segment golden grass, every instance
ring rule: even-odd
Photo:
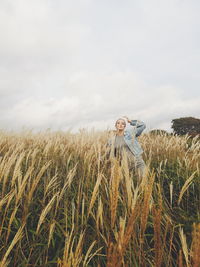
[[[24,225],[22,225],[18,230],[11,242],[3,257],[0,263],[1,264],[0,267],[5,267],[7,260],[7,259],[13,248],[17,243],[18,242],[20,241],[23,235],[23,231]]]
[[[58,266],[62,267],[95,266],[119,267],[124,266],[199,266],[200,234],[199,218],[200,200],[199,166],[200,158],[200,142],[196,137],[192,140],[187,136],[183,137],[162,135],[152,136],[148,134],[144,134],[139,138],[144,150],[144,159],[147,165],[145,176],[139,184],[137,175],[129,172],[127,160],[124,156],[121,167],[115,158],[107,158],[108,152],[106,145],[108,132],[93,131],[89,132],[82,128],[77,134],[57,132],[53,133],[49,132],[34,134],[30,132],[17,133],[10,133],[0,132],[0,208],[0,266],[19,266],[23,262],[24,266]]]
[[[117,207],[119,196],[119,185],[121,178],[122,180],[122,175],[121,168],[119,165],[118,161],[114,159],[112,159],[113,161],[113,165],[111,170],[110,187],[110,202],[111,220],[111,227],[113,228],[115,223],[116,217]]]
[[[194,179],[195,175],[197,171],[193,172],[191,176],[186,180],[180,192],[178,200],[178,204],[180,204],[181,198],[182,200],[183,195],[191,184],[193,179]]]
[[[200,250],[200,223],[196,224],[194,222],[193,226],[192,241],[191,249],[192,265],[193,267],[197,267],[200,266],[200,252],[199,254]]]

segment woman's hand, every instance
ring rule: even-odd
[[[127,119],[128,123],[132,122],[130,121],[132,120],[128,120],[130,119],[126,116],[122,116]]]

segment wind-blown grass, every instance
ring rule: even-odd
[[[139,184],[137,174],[129,173],[126,160],[120,165],[114,158],[108,158],[106,144],[108,136],[107,132],[80,130],[77,134],[58,132],[54,133],[46,132],[35,134],[28,132],[17,134],[0,131],[0,266],[26,267],[35,266],[56,266],[65,267],[92,266],[106,267],[135,266],[199,266],[200,234],[200,143],[198,137],[191,139],[187,136],[183,137],[175,136],[143,134],[140,139],[144,152],[144,159],[148,167],[145,178]]]

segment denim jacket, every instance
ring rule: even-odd
[[[142,132],[146,127],[145,123],[141,121],[137,120],[131,120],[130,125],[136,127],[131,127],[131,129],[128,129],[124,130],[124,139],[126,143],[130,149],[134,156],[138,156],[142,154],[143,152],[143,150],[138,141],[137,137],[141,135]],[[108,147],[110,148],[110,155],[114,156],[114,145],[116,134],[112,134],[112,136],[108,139],[107,146]]]

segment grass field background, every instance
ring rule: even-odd
[[[43,132],[35,134],[28,132],[14,133],[0,131],[0,266],[24,267],[33,266],[56,266],[65,267],[88,266],[94,267],[145,266],[200,266],[200,143],[198,137],[192,139],[187,136],[182,137],[162,134],[158,135],[144,134],[138,138],[144,151],[143,157],[148,167],[145,179],[138,186],[136,174],[130,174],[125,159],[121,167],[115,159],[107,159],[106,152],[107,132],[95,131],[87,131],[83,129],[76,134],[69,132]]]

